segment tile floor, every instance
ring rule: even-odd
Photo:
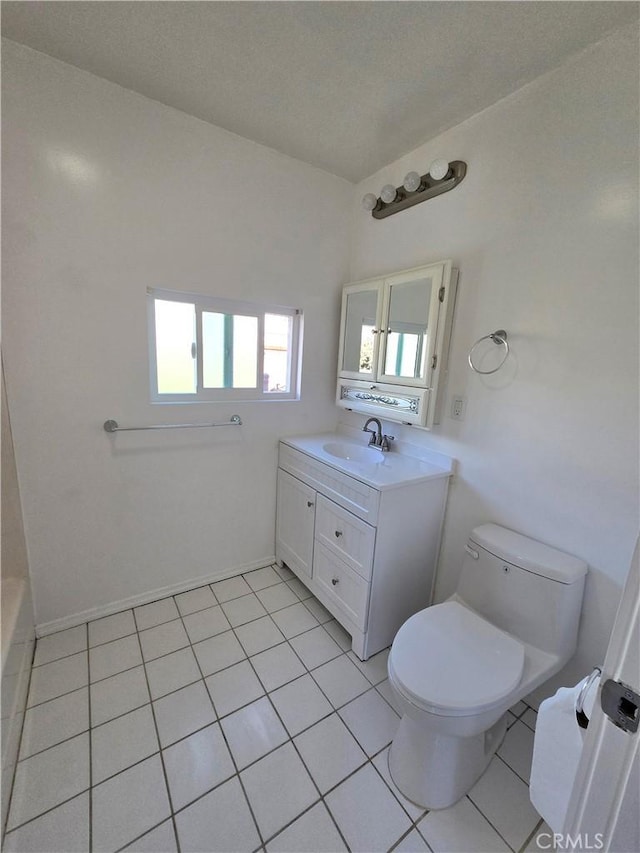
[[[386,756],[398,722],[386,676],[386,650],[362,664],[350,650],[350,638],[324,608],[288,570],[274,565],[47,636],[38,641],[4,845],[4,851],[148,851],[266,851],[432,851],[436,853],[493,853],[537,850],[536,836],[546,829],[529,801],[528,782],[536,714],[522,702],[512,709],[508,733],[498,754],[470,794],[448,810],[427,812],[406,800],[390,779]],[[548,848],[548,837],[543,835],[540,849]]]

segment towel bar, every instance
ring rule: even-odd
[[[238,414],[233,414],[228,422],[218,423],[163,424],[142,426],[122,427],[113,419],[106,420],[103,425],[104,430],[109,433],[113,433],[119,431],[132,431],[162,429],[180,429],[203,428],[229,426],[231,425],[238,426],[242,425],[242,419]]]

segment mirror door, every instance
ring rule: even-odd
[[[375,379],[379,345],[380,315],[382,286],[380,281],[346,288],[343,300],[343,305],[341,350],[339,357],[339,371],[341,375],[353,378],[368,379]]]
[[[380,370],[380,379],[385,382],[419,386],[427,386],[433,359],[438,312],[438,295],[442,281],[442,268],[437,267],[431,270],[386,279],[385,286],[383,316],[387,318],[382,341],[383,349]]]

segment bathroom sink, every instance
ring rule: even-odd
[[[363,447],[351,442],[334,441],[323,444],[323,450],[329,455],[342,460],[360,463],[377,464],[383,462],[383,455],[381,451],[368,447]]]
[[[282,443],[359,480],[379,490],[396,487],[405,483],[450,476],[452,472],[452,460],[440,454],[432,453],[430,459],[403,453],[394,445],[388,453],[366,445],[366,440],[357,435],[353,438],[337,433],[321,433],[319,434],[294,437],[281,439]]]

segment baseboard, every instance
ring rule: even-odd
[[[144,593],[47,622],[36,625],[36,637],[41,637],[128,609],[149,603],[168,596],[178,594],[207,584],[212,583],[272,565],[275,561],[275,556],[271,556],[223,571],[191,579],[163,587]]]

